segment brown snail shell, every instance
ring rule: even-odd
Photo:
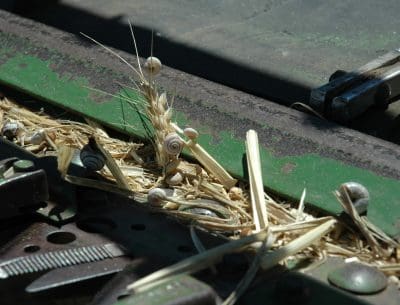
[[[170,155],[176,156],[180,154],[184,146],[184,143],[180,137],[175,133],[170,133],[172,134],[168,134],[165,139],[163,145],[165,152]]]
[[[165,170],[166,174],[175,174],[177,172],[177,168],[178,168],[181,161],[181,159],[176,159],[171,161],[165,166]]]
[[[237,187],[233,187],[229,190],[228,195],[231,200],[239,200],[243,198],[243,192],[241,188]]]
[[[153,75],[157,75],[160,71],[162,67],[162,63],[161,62],[157,57],[151,56],[152,57],[148,57],[145,62],[144,67],[148,72],[149,73]]]

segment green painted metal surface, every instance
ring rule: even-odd
[[[321,157],[315,154],[307,154],[298,156],[282,157],[274,155],[271,147],[261,147],[262,168],[265,186],[274,192],[293,198],[299,198],[303,188],[307,188],[307,202],[329,213],[340,213],[340,207],[332,193],[340,184],[346,181],[356,181],[362,183],[369,189],[372,196],[368,213],[370,220],[391,235],[399,235],[400,229],[400,204],[399,199],[400,181],[379,176],[369,171],[353,167],[337,161]],[[46,58],[26,54],[35,54],[33,45],[26,53],[14,48],[15,42],[6,43],[15,38],[0,33],[0,82],[4,84],[25,92],[40,99],[60,106],[101,122],[120,131],[142,137],[147,137],[141,115],[120,98],[101,96],[88,88],[92,86],[91,80],[86,77],[78,77],[74,74],[65,72],[61,73],[57,64],[61,61],[56,52]],[[215,157],[225,168],[236,176],[243,177],[244,171],[242,159],[245,151],[244,142],[240,139],[234,137],[230,131],[219,131],[218,137],[208,134],[202,134],[199,141],[209,153]],[[125,89],[120,92],[121,96],[128,95],[132,98],[140,101],[140,97],[135,91]],[[175,114],[179,125],[190,124],[184,113],[179,112]],[[94,66],[90,63],[82,62],[82,66]],[[110,71],[110,82],[113,76]]]

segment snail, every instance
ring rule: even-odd
[[[157,57],[151,56],[146,59],[144,66],[145,68],[148,72],[149,73],[153,75],[157,75],[160,71],[162,67],[162,63],[161,62]]]
[[[165,170],[166,174],[175,174],[177,171],[177,169],[181,161],[180,159],[176,159],[171,161],[165,166]]]
[[[160,205],[163,201],[167,199],[167,196],[166,191],[160,188],[154,188],[150,190],[149,191],[147,197],[148,202],[152,205]]]
[[[231,200],[241,200],[243,197],[243,192],[241,188],[237,187],[233,187],[229,190],[228,195]]]
[[[163,145],[165,151],[168,155],[177,156],[180,154],[184,146],[184,143],[182,139],[175,133],[170,133],[165,137]]]
[[[1,134],[7,138],[8,140],[12,140],[18,136],[23,132],[24,125],[22,123],[15,121],[6,121],[1,130]]]
[[[354,207],[358,213],[359,214],[366,214],[370,196],[368,191],[367,188],[359,183],[355,182],[347,182],[343,184],[342,183],[341,188],[343,187],[347,190]]]
[[[96,171],[100,170],[104,167],[105,163],[105,158],[101,152],[96,150],[92,148],[90,144],[86,144],[82,149],[80,153],[80,158],[82,163],[88,170],[92,171]]]
[[[189,139],[194,140],[198,138],[199,134],[196,129],[190,128],[185,128],[183,131],[183,132]]]
[[[165,181],[170,185],[174,186],[177,185],[181,184],[184,178],[183,174],[179,172],[176,173],[167,177]]]
[[[32,134],[27,140],[27,142],[32,143],[30,144],[38,145],[42,143],[45,139],[45,131],[44,129],[40,129]]]

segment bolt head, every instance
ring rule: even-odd
[[[387,278],[382,272],[375,268],[359,263],[354,262],[345,264],[341,267],[335,269],[328,274],[328,279],[330,283],[340,288],[354,293],[361,294],[374,294],[386,288],[387,284]]]
[[[35,168],[35,166],[33,162],[29,160],[19,160],[13,163],[13,168],[15,172],[29,172],[34,170]]]

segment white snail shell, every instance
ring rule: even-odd
[[[199,134],[196,129],[190,128],[185,128],[183,131],[183,132],[189,139],[194,140],[197,138],[198,138]]]
[[[3,126],[0,133],[9,139],[13,139],[14,138],[23,130],[24,126],[22,123],[15,121],[7,121]]]
[[[45,131],[42,129],[40,129],[32,134],[29,139],[28,139],[31,144],[38,145],[42,143],[45,139]]]
[[[175,133],[170,133],[172,134],[168,134],[165,139],[163,145],[164,149],[167,154],[176,156],[180,154],[184,146],[184,143],[180,137]]]
[[[166,182],[170,185],[174,186],[182,183],[182,182],[184,178],[183,174],[179,172],[178,172],[173,175],[171,175],[166,178]]]
[[[162,63],[161,62],[158,58],[153,56],[154,57],[149,57],[147,58],[145,63],[144,66],[147,71],[153,75],[155,75],[159,73],[162,67]]]
[[[153,205],[158,205],[162,203],[162,201],[166,199],[167,198],[167,194],[166,193],[163,189],[159,188],[154,188],[150,190],[149,191],[147,197],[148,202]]]

